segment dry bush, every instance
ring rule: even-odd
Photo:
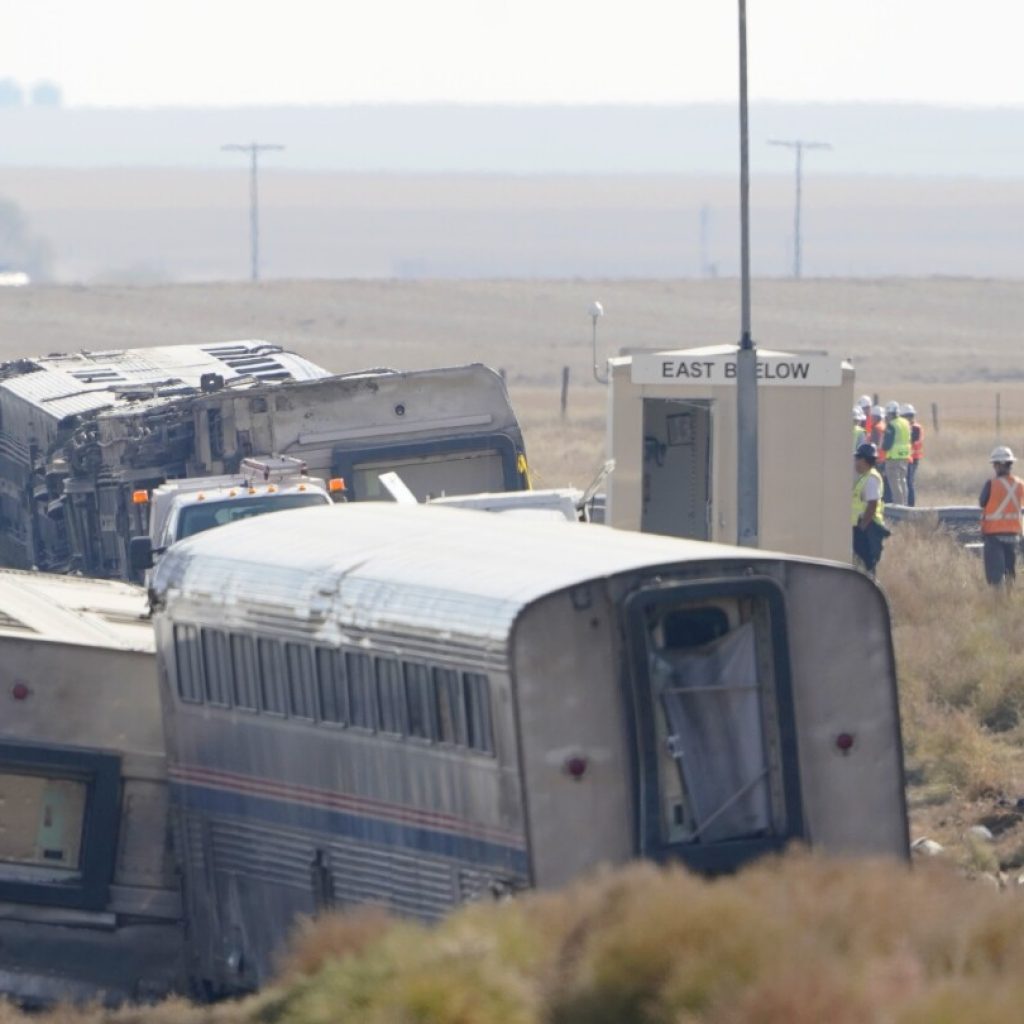
[[[466,907],[432,929],[397,922],[365,943],[350,944],[347,931],[330,918],[305,930],[301,943],[320,942],[326,950],[342,935],[341,957],[326,957],[314,975],[290,977],[260,1002],[233,1006],[231,1021],[270,1024],[330,1024],[346,1020],[382,1024],[417,1021],[441,1024],[672,1024],[678,1022],[733,1024],[956,1020],[959,1024],[1017,1017],[1024,994],[1024,901],[964,881],[943,865],[930,864],[913,871],[893,862],[842,862],[797,852],[760,862],[735,877],[714,881],[646,864],[602,872],[555,894],[535,893],[509,903]]]

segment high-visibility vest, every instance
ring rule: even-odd
[[[866,433],[865,428],[854,423],[853,430],[853,451],[856,451],[859,446],[866,440]]]
[[[879,494],[882,495],[883,483],[881,475],[874,467],[867,472],[860,476],[854,485],[852,498],[851,525],[856,526],[865,512],[867,504],[862,495],[867,480],[872,476],[878,479],[879,487]],[[873,521],[880,525],[884,525],[884,502],[880,496],[878,500]]]
[[[989,497],[982,514],[982,533],[987,535],[1000,534],[1022,534],[1021,514],[1024,503],[1024,484],[1012,475],[992,478]]]
[[[915,422],[911,424],[911,431],[912,461],[917,462],[923,458],[924,452],[924,436],[923,427],[918,423]]]
[[[885,426],[884,420],[880,419],[875,421],[872,431],[872,441],[875,443],[878,450],[878,463],[884,462],[885,458],[885,453],[881,446],[884,439]]]
[[[902,416],[897,416],[890,422],[893,429],[893,440],[892,445],[887,454],[888,459],[898,461],[909,461],[912,453],[911,431],[910,424]]]

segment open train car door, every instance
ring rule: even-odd
[[[781,561],[738,577],[711,573],[700,578],[674,579],[670,573],[639,587],[624,601],[636,759],[635,815],[638,852],[655,859],[678,858],[699,871],[726,871],[798,839],[837,853],[906,855],[907,839],[900,732],[888,614],[881,593],[865,577],[846,568],[822,563]]]

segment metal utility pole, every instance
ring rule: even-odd
[[[249,153],[250,159],[250,236],[251,258],[251,281],[259,281],[259,242],[258,197],[258,157],[261,152],[274,151],[283,151],[286,146],[277,144],[262,144],[255,142],[247,144],[227,144],[220,147],[224,151]]]
[[[745,0],[738,0],[739,30],[739,77],[741,276],[741,332],[737,361],[737,543],[742,546],[757,547],[759,538],[758,510],[759,496],[757,369],[756,348],[751,336],[749,205],[749,174],[746,6]]]
[[[801,278],[802,262],[801,216],[802,208],[802,176],[803,154],[804,150],[831,150],[831,144],[823,142],[796,139],[792,140],[769,140],[769,145],[785,147],[795,151],[795,192],[793,277],[797,279]]]

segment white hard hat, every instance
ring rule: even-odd
[[[900,415],[900,404],[894,401],[890,401],[886,406],[886,415]]]
[[[906,403],[900,408],[900,416],[916,416],[916,409],[911,403]]]
[[[872,404],[872,400],[870,395],[865,394],[865,395],[860,396],[857,403],[859,407],[866,408],[870,408]]]
[[[859,422],[863,422],[866,420],[866,416],[862,408],[858,406],[853,406],[853,419]]]
[[[877,418],[883,416],[883,410],[880,405],[876,405],[872,407],[871,412],[872,415]]]
[[[1011,463],[1016,460],[1011,449],[1006,446],[997,446],[991,451],[990,461],[993,463]]]

